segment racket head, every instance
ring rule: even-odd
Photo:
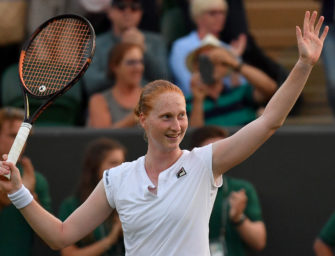
[[[48,98],[63,93],[76,83],[85,72],[92,60],[95,49],[95,33],[93,27],[87,19],[78,15],[70,14],[64,14],[52,18],[40,25],[25,43],[22,48],[19,61],[19,76],[23,90],[33,97],[42,98]]]

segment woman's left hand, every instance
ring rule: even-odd
[[[317,11],[313,11],[312,16],[308,10],[305,14],[303,29],[303,33],[298,25],[296,28],[296,34],[298,43],[299,55],[299,60],[306,64],[313,65],[317,62],[321,54],[323,43],[327,35],[329,28],[328,26],[325,27],[321,35],[319,37],[321,27],[324,19],[323,15],[320,17],[316,25],[315,24],[317,16]]]
[[[18,169],[13,163],[9,162],[7,162],[8,157],[6,154],[2,156],[4,161],[0,161],[0,190],[8,194],[11,194],[15,192],[21,188],[22,184],[20,173]],[[7,175],[10,174],[10,178],[9,180],[4,176],[2,175]]]

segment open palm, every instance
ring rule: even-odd
[[[329,29],[327,25],[320,36],[319,37],[321,27],[324,19],[323,15],[320,17],[316,25],[315,24],[317,16],[317,11],[313,11],[312,16],[308,10],[305,14],[303,29],[303,33],[298,25],[296,28],[296,33],[298,44],[300,60],[306,63],[313,65],[317,62],[321,54],[323,43],[327,35]]]

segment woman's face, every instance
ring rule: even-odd
[[[119,64],[119,65],[115,67],[114,71],[115,75],[117,81],[130,85],[137,86],[139,86],[141,81],[144,69],[143,57],[143,53],[141,49],[137,47],[133,47],[126,52],[122,60]]]
[[[158,96],[154,101],[152,110],[145,117],[142,113],[140,117],[140,122],[145,131],[148,138],[149,147],[150,146],[162,152],[169,152],[179,148],[179,145],[184,136],[188,126],[188,121],[186,113],[186,105],[184,96],[176,92],[165,92]]]
[[[123,150],[119,149],[114,149],[116,150],[111,150],[106,152],[105,155],[105,157],[103,161],[100,166],[99,174],[100,180],[103,176],[103,172],[108,169],[115,167],[119,165],[125,161],[125,156]]]

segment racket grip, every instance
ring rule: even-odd
[[[19,157],[24,146],[28,136],[32,127],[32,125],[28,123],[23,122],[17,134],[13,144],[8,155],[8,157],[7,161],[13,163],[14,165],[16,164]],[[9,179],[10,179],[10,175],[4,175]]]

